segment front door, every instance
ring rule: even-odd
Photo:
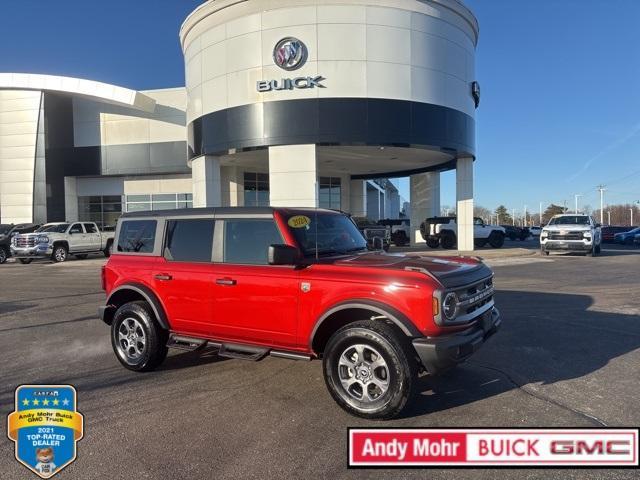
[[[215,268],[214,291],[215,302],[213,320],[211,327],[215,335],[239,342],[271,344],[285,348],[295,346],[297,323],[297,307],[299,291],[299,273],[293,266],[272,266],[267,263],[268,245],[285,243],[271,214],[262,218],[230,218],[216,221],[216,246],[214,250]]]
[[[212,260],[212,250],[214,227],[214,218],[179,218],[167,220],[163,256],[155,265],[151,280],[154,288],[161,299],[170,323],[172,330],[181,334],[202,337],[210,336],[210,324],[213,311],[213,286],[214,276]]]

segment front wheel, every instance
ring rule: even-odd
[[[148,304],[143,301],[135,301],[124,304],[116,311],[111,328],[111,334],[112,346],[120,363],[127,369],[135,371],[147,371],[152,370],[162,363],[166,357],[168,350],[166,345],[168,336],[167,332],[158,323]]]
[[[0,247],[0,264],[4,264],[6,262],[9,255],[7,249],[3,247]]]
[[[334,399],[344,410],[353,415],[369,419],[390,419],[398,415],[411,397],[417,373],[417,362],[408,339],[388,324],[378,321],[359,321],[347,325],[337,331],[330,339],[324,352],[323,367],[325,382],[329,391]]]
[[[494,231],[490,235],[488,239],[490,245],[494,248],[501,248],[504,244],[504,235],[503,233]]]
[[[62,245],[58,245],[54,246],[53,251],[51,255],[51,259],[55,262],[57,263],[61,263],[66,261],[68,256],[68,250],[66,246]]]

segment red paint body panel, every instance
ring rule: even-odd
[[[342,303],[367,301],[390,307],[408,319],[423,336],[435,336],[447,334],[469,326],[443,328],[435,324],[432,309],[433,292],[443,288],[437,275],[470,272],[480,264],[477,259],[467,257],[429,258],[413,255],[387,255],[369,253],[318,260],[305,266],[238,265],[218,263],[194,263],[170,262],[161,257],[113,253],[104,269],[104,282],[107,295],[120,286],[128,284],[141,284],[154,292],[166,313],[172,332],[222,341],[260,345],[287,350],[311,353],[311,337],[318,322],[327,311]],[[274,216],[286,243],[297,247],[295,238],[288,228],[285,218],[292,210],[276,208]],[[156,279],[156,275],[170,275],[170,281]]]

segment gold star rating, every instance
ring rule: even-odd
[[[32,402],[32,403],[34,406],[38,406],[40,403],[38,399],[34,399]]]
[[[58,399],[54,399],[52,403],[53,403],[54,406],[58,406],[59,405],[59,401]]]
[[[22,402],[24,406],[29,406],[29,402],[30,403],[28,399],[25,398]]]
[[[43,400],[42,404],[44,405],[42,406],[47,406],[49,405],[49,401],[50,400],[46,399],[44,400]]]

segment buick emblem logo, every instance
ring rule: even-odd
[[[308,54],[306,45],[301,41],[293,37],[288,37],[279,41],[274,48],[273,57],[275,64],[281,68],[288,71],[295,70],[303,66],[307,59]]]

